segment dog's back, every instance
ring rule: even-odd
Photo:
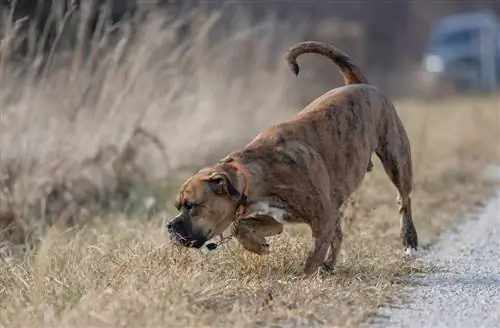
[[[302,54],[311,53],[321,54],[331,59],[340,69],[346,85],[331,90],[318,97],[291,119],[263,130],[258,136],[247,145],[246,149],[265,148],[275,152],[281,149],[290,149],[290,145],[299,143],[311,148],[322,157],[331,180],[339,181],[337,174],[348,175],[348,179],[339,179],[346,182],[350,186],[338,186],[343,189],[351,189],[361,181],[366,171],[370,169],[371,162],[370,158],[377,146],[377,132],[378,120],[385,110],[391,110],[392,105],[380,90],[373,86],[369,85],[366,78],[352,61],[349,56],[333,46],[313,41],[300,43],[289,49],[285,57],[288,65],[294,73],[298,74],[300,70],[296,59]],[[367,165],[358,165],[363,162]]]
[[[286,55],[286,61],[293,72],[298,75],[299,69],[297,58],[304,53],[317,53],[330,58],[340,69],[345,81],[346,85],[330,90],[313,101],[295,116],[289,120],[265,129],[248,144],[240,155],[246,157],[254,151],[262,156],[264,152],[270,157],[279,156],[289,159],[297,171],[302,166],[307,166],[309,161],[299,157],[320,156],[327,172],[329,183],[341,193],[350,194],[361,182],[366,172],[372,170],[371,155],[377,148],[386,127],[384,121],[397,115],[391,101],[377,88],[368,84],[368,80],[346,54],[331,45],[312,41],[300,43],[291,48]]]

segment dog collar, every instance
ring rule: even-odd
[[[231,159],[226,163],[232,166],[243,175],[244,181],[244,189],[240,197],[239,203],[238,206],[238,215],[242,215],[244,211],[244,206],[242,205],[246,205],[247,201],[248,200],[250,179],[249,174],[244,165],[238,162],[233,159]]]
[[[240,196],[238,200],[238,208],[237,208],[235,221],[232,233],[229,236],[223,237],[222,233],[220,236],[221,240],[216,243],[210,243],[206,245],[207,248],[210,252],[216,249],[220,246],[226,243],[233,238],[236,234],[238,225],[244,213],[245,209],[245,205],[247,205],[250,186],[250,179],[249,174],[244,165],[231,158],[225,161],[219,162],[228,164],[232,166],[243,175],[244,179],[244,189]]]

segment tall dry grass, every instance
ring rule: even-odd
[[[297,279],[311,241],[308,229],[301,226],[288,228],[284,234],[270,239],[272,254],[260,257],[245,252],[234,243],[210,255],[171,247],[162,225],[173,213],[172,198],[182,176],[192,169],[218,158],[231,148],[241,146],[263,127],[291,116],[300,109],[299,100],[314,96],[311,91],[327,87],[315,85],[313,72],[307,73],[308,58],[303,61],[304,73],[299,79],[290,74],[279,53],[301,38],[296,29],[280,25],[271,20],[255,25],[237,17],[213,37],[216,15],[199,19],[195,34],[179,45],[175,33],[179,20],[165,22],[153,15],[138,31],[118,38],[114,45],[85,61],[80,53],[58,54],[51,58],[50,68],[40,75],[31,69],[19,71],[6,63],[2,66],[0,95],[0,166],[7,168],[2,208],[15,208],[15,222],[23,226],[20,241],[33,241],[33,247],[20,247],[8,238],[1,243],[0,284],[0,326],[101,327],[135,326],[148,327],[270,327],[273,323],[297,327],[321,322],[327,326],[356,326],[399,290],[398,276],[422,270],[419,264],[403,262],[395,202],[395,191],[376,159],[374,172],[368,175],[357,195],[358,204],[345,219],[343,253],[336,274],[310,280]],[[484,197],[492,186],[477,175],[483,164],[498,160],[498,96],[476,96],[429,102],[422,100],[406,100],[395,102],[412,141],[415,166],[414,219],[424,246],[455,221],[463,209]],[[132,217],[112,211],[94,211],[89,221],[75,225],[57,219],[50,228],[42,214],[24,210],[37,200],[47,198],[46,185],[85,178],[100,192],[114,192],[119,177],[109,163],[126,148],[137,125],[159,138],[166,149],[168,160],[146,141],[135,148],[140,152],[133,161],[147,176],[146,190],[160,201],[161,215],[149,221],[142,213]],[[109,156],[96,156],[110,145],[117,149]],[[90,159],[91,166],[81,166]],[[337,74],[332,64],[331,74]]]
[[[250,138],[253,133],[267,124],[281,120],[292,112],[290,106],[294,99],[290,86],[291,77],[280,57],[269,51],[271,47],[283,49],[297,39],[298,35],[290,35],[288,29],[271,20],[252,25],[242,18],[224,22],[230,26],[228,30],[221,29],[220,14],[198,15],[189,14],[185,18],[168,19],[152,13],[147,22],[134,31],[131,24],[125,24],[120,34],[113,33],[92,41],[90,48],[85,40],[77,40],[77,46],[71,51],[49,52],[43,67],[38,58],[28,65],[9,65],[5,58],[0,80],[3,87],[0,96],[2,106],[1,165],[9,177],[10,195],[15,208],[22,210],[55,193],[51,184],[84,179],[87,185],[93,185],[80,193],[92,193],[93,198],[101,198],[116,191],[118,180],[115,167],[117,154],[121,156],[130,143],[135,143],[136,156],[130,160],[150,182],[175,177],[179,168],[201,165]],[[131,140],[133,134],[139,127],[161,142],[161,149],[149,140]],[[192,21],[192,33],[180,41],[178,35],[184,19]],[[8,30],[5,41],[7,49],[13,33]]]

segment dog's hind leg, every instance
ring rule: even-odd
[[[417,249],[418,245],[418,236],[413,221],[412,216],[411,199],[410,195],[412,190],[412,166],[410,146],[406,135],[400,126],[398,126],[399,130],[397,134],[392,136],[387,135],[380,143],[376,152],[382,163],[385,171],[397,189],[399,194],[397,199],[400,218],[400,235],[407,255],[413,255]]]

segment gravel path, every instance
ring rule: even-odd
[[[467,221],[458,227],[444,234],[438,243],[429,250],[421,254],[421,258],[444,269],[437,273],[411,278],[412,285],[408,290],[409,301],[405,303],[386,307],[380,310],[380,316],[372,320],[369,326],[375,328],[382,327],[390,328],[394,327],[425,328],[500,328],[500,190],[489,201],[476,218]]]

